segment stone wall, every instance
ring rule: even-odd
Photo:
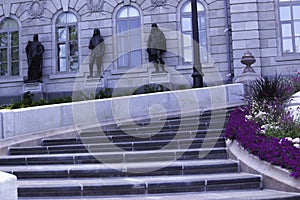
[[[135,75],[131,75],[131,82],[137,87],[150,82],[149,77],[154,68],[147,58],[147,54],[144,50],[152,22],[156,22],[166,35],[168,51],[165,56],[165,60],[169,68],[177,73],[170,75],[169,82],[176,85],[176,81],[186,79],[177,85],[189,83],[189,88],[192,82],[192,65],[182,62],[180,58],[182,54],[182,43],[180,34],[181,30],[180,15],[180,9],[187,0],[164,0],[158,1],[144,0],[113,0],[109,1],[103,0],[47,0],[39,1],[5,0],[0,3],[0,21],[6,17],[11,17],[18,21],[20,29],[20,61],[20,77],[8,77],[0,78],[0,94],[4,94],[7,96],[19,96],[23,94],[23,77],[27,77],[27,61],[25,49],[28,40],[32,40],[33,34],[39,34],[39,39],[45,47],[43,66],[43,93],[58,93],[71,92],[75,89],[82,90],[86,88],[87,77],[88,73],[88,58],[90,51],[88,48],[88,42],[93,33],[93,28],[100,28],[102,36],[105,38],[106,50],[104,59],[105,75],[104,86],[109,87],[114,87],[126,71],[118,69],[115,62],[117,57],[115,40],[116,28],[116,15],[120,8],[127,5],[131,5],[138,9],[141,15],[143,59],[143,67],[134,71]],[[208,53],[211,59],[209,63],[203,65],[205,75],[203,80],[210,85],[220,84],[227,80],[228,68],[227,50],[225,32],[225,13],[223,0],[200,0],[206,10]],[[80,69],[78,73],[57,73],[56,55],[55,48],[55,20],[60,13],[70,11],[76,15],[78,19],[80,55]],[[94,2],[96,6],[91,6]]]
[[[30,1],[16,0],[2,0],[0,4],[0,21],[6,17],[10,17],[18,21],[20,29],[20,76],[14,77],[0,77],[0,104],[14,96],[19,99],[24,92],[23,77],[27,77],[27,61],[25,49],[28,40],[32,40],[33,34],[39,34],[39,39],[45,47],[43,70],[43,95],[53,97],[65,94],[71,94],[75,90],[93,89],[100,84],[91,84],[87,81],[89,52],[88,43],[94,28],[100,28],[101,32],[105,39],[106,49],[104,60],[105,74],[101,87],[139,87],[145,84],[152,83],[151,74],[154,69],[153,64],[148,62],[147,54],[145,50],[151,24],[156,22],[166,35],[168,51],[164,56],[170,74],[157,82],[171,85],[171,89],[184,88],[190,88],[192,83],[192,64],[182,62],[181,8],[189,0],[110,0],[34,0]],[[278,10],[278,1],[270,0],[198,0],[205,9],[209,63],[203,63],[204,80],[206,84],[210,86],[222,84],[231,79],[227,76],[233,71],[235,77],[241,74],[244,68],[240,61],[245,51],[249,50],[256,57],[256,62],[253,66],[258,74],[266,75],[283,74],[287,75],[294,74],[299,71],[300,56],[293,54],[288,55],[281,52],[280,25]],[[143,66],[129,70],[119,69],[116,63],[117,56],[116,47],[116,20],[117,12],[123,7],[129,5],[134,6],[141,14],[142,56]],[[74,13],[78,19],[80,53],[80,69],[78,73],[57,73],[55,45],[55,20],[59,14],[67,11]],[[224,6],[228,6],[227,14]]]

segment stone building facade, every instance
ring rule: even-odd
[[[179,89],[191,87],[193,67],[192,62],[192,47],[191,0],[34,0],[30,1],[22,0],[1,0],[0,8],[0,104],[19,100],[26,91],[41,93],[45,99],[71,95],[75,91],[91,91],[101,88],[135,88],[154,83],[162,84],[171,89]],[[259,75],[295,74],[299,71],[300,57],[300,0],[198,0],[198,14],[200,55],[205,84],[209,86],[232,82],[243,71],[244,67],[239,61],[247,49],[256,57],[256,63],[252,65]],[[167,51],[164,55],[167,73],[153,73],[155,67],[148,60],[146,49],[147,41],[152,23],[157,23],[159,27],[165,34],[167,41]],[[44,45],[45,49],[43,56],[42,83],[30,84],[23,83],[27,76],[28,67],[25,49],[27,42],[31,40],[34,34],[38,34],[40,42]],[[104,72],[102,81],[87,78],[89,70],[88,66],[90,51],[87,46],[95,28],[99,28],[104,39],[105,45],[105,53],[103,63]]]

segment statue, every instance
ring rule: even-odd
[[[92,38],[90,39],[89,48],[89,49],[93,50],[91,52],[89,63],[89,74],[88,78],[94,77],[93,76],[93,67],[96,60],[97,70],[97,77],[103,78],[102,74],[101,76],[102,69],[103,57],[105,49],[104,42],[104,40],[100,33],[100,30],[96,28],[94,31]]]
[[[166,72],[164,66],[165,63],[162,58],[162,55],[165,51],[166,53],[166,39],[163,33],[158,27],[156,23],[153,23],[152,26],[151,30],[147,43],[147,51],[149,59],[149,62],[153,62],[156,71],[154,72],[159,72],[159,65],[162,69],[162,71]]]
[[[24,82],[38,82],[42,81],[40,79],[42,76],[42,63],[43,59],[44,47],[38,40],[38,34],[35,34],[33,37],[33,41],[28,41],[28,43],[25,50],[26,50],[28,67],[28,79]]]

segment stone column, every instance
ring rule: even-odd
[[[258,11],[258,0],[230,0],[230,10],[232,34],[232,42],[233,60],[233,64],[235,77],[241,75],[243,71],[245,66],[241,64],[240,60],[243,55],[246,51],[250,51],[256,59],[256,63],[252,66],[256,72],[256,73],[261,74],[261,59],[260,44],[259,23],[258,16],[259,18]]]
[[[6,200],[16,200],[18,199],[17,192],[17,182],[16,184],[17,179],[16,176],[2,172],[0,172],[0,193],[1,199]]]

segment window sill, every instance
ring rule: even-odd
[[[62,73],[51,75],[49,75],[49,79],[51,80],[56,79],[60,79],[75,78],[79,78],[84,77],[84,74],[81,72],[72,72],[70,73]]]
[[[276,57],[275,60],[277,62],[293,61],[299,61],[300,59],[300,54],[294,54],[292,55],[284,55]]]
[[[113,75],[122,75],[126,73],[130,74],[135,73],[143,73],[148,72],[148,67],[146,68],[142,67],[140,68],[136,67],[138,68],[128,68],[126,69],[124,68],[116,70],[112,70],[111,73]]]
[[[8,76],[2,77],[1,75],[0,79],[0,83],[13,83],[20,82],[24,82],[24,78],[19,76]]]
[[[178,65],[176,66],[176,70],[189,70],[193,68],[193,65],[191,64],[181,64],[183,65]],[[203,63],[202,66],[203,69],[213,68],[214,66],[214,64],[212,63]]]

